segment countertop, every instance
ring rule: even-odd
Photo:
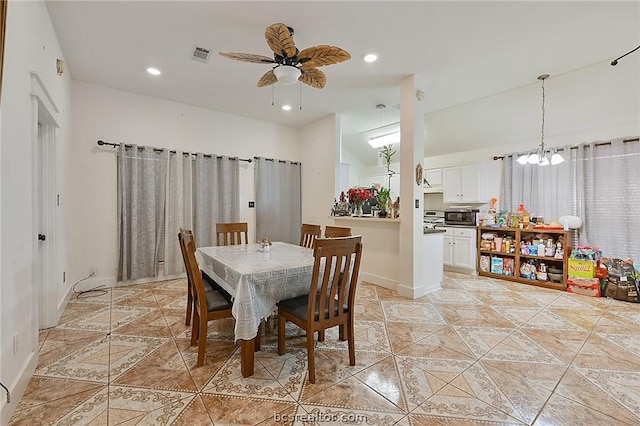
[[[439,229],[426,228],[422,230],[425,235],[427,234],[431,234],[444,233],[447,231],[444,229]]]

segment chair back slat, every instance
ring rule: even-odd
[[[330,324],[337,323],[341,317],[347,315],[353,308],[362,252],[361,235],[352,237],[343,237],[316,239],[314,251],[314,265],[309,296],[308,313],[307,317],[309,322],[314,322],[315,312],[317,306],[318,319],[313,326],[318,329],[324,329]]]
[[[321,225],[306,224],[302,224],[301,229],[301,236],[299,245],[305,247],[309,248],[313,248],[314,243],[316,238],[320,238],[321,234]]]
[[[241,244],[248,244],[248,224],[244,221],[239,223],[216,223],[216,242],[218,246],[234,245]],[[243,234],[244,236],[244,242],[243,239]]]
[[[199,310],[200,315],[204,315],[206,318],[207,309],[205,292],[199,267],[195,255],[195,240],[191,231],[181,229],[178,237],[180,242],[181,249],[183,249],[183,256],[187,273],[188,280],[195,294],[196,304],[194,307]]]
[[[327,225],[325,228],[325,238],[346,237],[352,236],[351,235],[351,228],[349,227],[343,227],[331,226]]]

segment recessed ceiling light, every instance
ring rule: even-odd
[[[156,76],[161,74],[161,71],[156,68],[150,67],[151,68],[147,68],[147,72],[151,74]]]
[[[288,111],[292,109],[293,108],[289,105],[285,105],[287,104],[281,106],[282,110]]]
[[[378,55],[374,53],[369,53],[364,56],[364,61],[369,63],[374,62],[378,59]]]

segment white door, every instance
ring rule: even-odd
[[[460,197],[460,201],[467,202],[478,202],[480,197],[479,194],[479,183],[478,166],[476,165],[460,166],[460,184],[461,190]]]
[[[458,167],[444,168],[442,173],[443,189],[443,203],[456,203],[460,201],[460,188],[461,184],[460,173],[460,168]]]
[[[454,266],[469,269],[475,269],[475,265],[471,255],[473,250],[472,239],[469,237],[454,237],[454,251],[453,255],[454,259]]]
[[[443,264],[449,266],[453,266],[453,228],[444,228],[445,232],[443,236]]]
[[[35,73],[31,73],[31,143],[33,154],[33,191],[32,195],[34,214],[32,226],[34,243],[33,248],[33,265],[32,274],[37,295],[34,299],[34,309],[40,329],[56,326],[60,314],[59,309],[61,294],[58,294],[58,289],[62,289],[63,279],[57,272],[56,213],[57,204],[56,181],[56,130],[59,126],[55,117],[60,111],[44,86],[41,78]]]
[[[36,220],[38,229],[36,237],[38,246],[36,263],[38,264],[35,278],[39,284],[39,328],[43,329],[55,326],[58,320],[56,266],[56,237],[55,233],[56,221],[55,155],[55,127],[43,123],[38,123],[37,150],[37,196]]]

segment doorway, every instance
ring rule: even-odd
[[[56,188],[56,130],[59,126],[54,116],[58,111],[53,101],[49,96],[37,74],[32,74],[32,136],[33,158],[33,194],[34,214],[33,225],[34,233],[33,268],[32,273],[35,292],[37,296],[34,301],[39,329],[49,328],[57,325],[60,314],[59,303],[62,282],[57,271],[57,233],[56,208],[59,203]]]

